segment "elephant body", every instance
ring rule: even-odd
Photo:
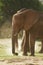
[[[17,35],[19,33],[20,30],[25,30],[25,43],[24,43],[24,50],[23,51],[25,56],[27,54],[27,47],[29,43],[29,32],[32,35],[30,36],[30,44],[31,44],[31,55],[34,55],[34,41],[33,40],[34,40],[33,38],[34,38],[35,35],[35,31],[38,32],[35,30],[34,25],[36,25],[37,22],[38,22],[39,19],[40,19],[40,17],[41,16],[39,12],[31,9],[26,9],[22,11],[18,11],[16,14],[14,14],[12,19],[12,53],[15,54],[15,46],[16,44],[15,44],[15,40]],[[32,51],[33,48],[33,51]],[[42,17],[43,18],[43,16]],[[37,24],[37,25],[39,25]],[[36,26],[37,27],[37,26]],[[39,26],[40,27],[40,26]],[[38,28],[39,29],[39,28]],[[32,38],[32,39],[31,39]],[[33,42],[32,41],[33,41]],[[32,43],[31,43],[32,42]]]
[[[35,40],[34,41],[34,48],[35,46],[35,42],[36,40],[40,40],[42,43],[42,44],[41,48],[40,53],[43,53],[43,13],[41,13],[40,16],[39,20],[37,21],[35,25],[33,25],[29,32],[29,39],[31,34],[33,35]],[[23,39],[24,41],[26,40],[24,39]],[[23,42],[22,45],[23,47]],[[25,39],[25,36],[24,37]],[[30,40],[31,40],[31,39],[30,38]],[[29,42],[30,42],[30,41],[29,40]]]
[[[26,30],[26,31],[30,29],[36,22],[38,20],[39,16],[38,12],[30,9],[27,9],[22,12],[14,14],[12,19],[12,23],[13,29],[16,28],[14,31],[14,35],[17,31],[17,33],[22,29]],[[18,31],[17,29],[18,27]]]
[[[40,16],[40,17],[36,24],[32,26],[32,27],[29,32],[30,34],[30,41],[31,51],[31,55],[34,55],[34,52],[35,42],[37,39],[41,39],[39,40],[42,41],[43,44],[43,12]]]

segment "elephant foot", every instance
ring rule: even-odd
[[[43,53],[43,50],[42,50],[40,51],[39,52],[39,53]]]
[[[18,53],[15,53],[15,55],[18,55]]]
[[[14,55],[15,53],[13,50],[12,54]]]
[[[27,53],[23,53],[24,56],[28,56],[28,54]]]
[[[33,54],[29,55],[32,56],[36,56]]]
[[[18,56],[18,53],[14,53],[12,54]]]

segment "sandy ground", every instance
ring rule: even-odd
[[[31,57],[27,57],[29,56],[25,57],[21,56],[23,57],[17,58],[10,59],[0,60],[0,65],[43,65],[43,58]]]
[[[32,56],[26,56],[26,57],[25,56],[16,57],[11,59],[0,59],[0,65],[43,65],[43,57],[36,57],[36,56],[35,57],[32,57]],[[0,39],[0,44],[4,45],[3,44],[6,46],[6,51],[7,51],[7,53],[10,55],[11,54],[13,53],[11,52],[11,39]],[[9,45],[6,45],[6,44],[9,44]],[[9,52],[8,51],[9,50]],[[19,42],[20,43],[20,42]],[[20,47],[19,47],[20,48]],[[10,52],[10,53],[9,53]]]

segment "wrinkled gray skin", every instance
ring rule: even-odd
[[[37,11],[29,9],[27,9],[22,12],[14,14],[12,20],[12,53],[15,54],[15,47],[16,43],[15,42],[17,33],[18,34],[20,30],[25,30],[25,40],[23,53],[25,56],[27,53],[27,48],[29,41],[29,32],[31,34],[30,37],[30,41],[31,51],[31,55],[34,55],[34,35],[33,37],[34,32],[33,34],[31,28],[36,24],[40,17],[40,15]]]

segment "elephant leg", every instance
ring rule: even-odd
[[[43,53],[43,39],[42,42],[41,49],[39,53]]]
[[[18,55],[18,35],[16,35],[15,38],[15,54]]]
[[[12,53],[15,54],[15,38],[13,32],[12,35]]]
[[[25,40],[23,52],[23,55],[27,55],[28,48],[29,44],[29,32],[27,31],[25,31]]]
[[[14,32],[12,32],[12,53],[18,55],[17,53],[15,53],[16,48],[18,48],[18,41],[17,41],[17,36],[14,36]],[[15,47],[17,47],[15,48]]]
[[[26,37],[24,34],[23,38],[21,47],[22,49],[21,48],[22,52],[24,47]],[[29,41],[28,39],[27,50],[29,52],[30,52],[29,45]]]
[[[23,51],[25,40],[26,39],[25,32],[23,33],[22,42],[21,47],[21,51]]]
[[[31,56],[34,56],[35,50],[35,40],[34,36],[30,34],[30,46]]]

